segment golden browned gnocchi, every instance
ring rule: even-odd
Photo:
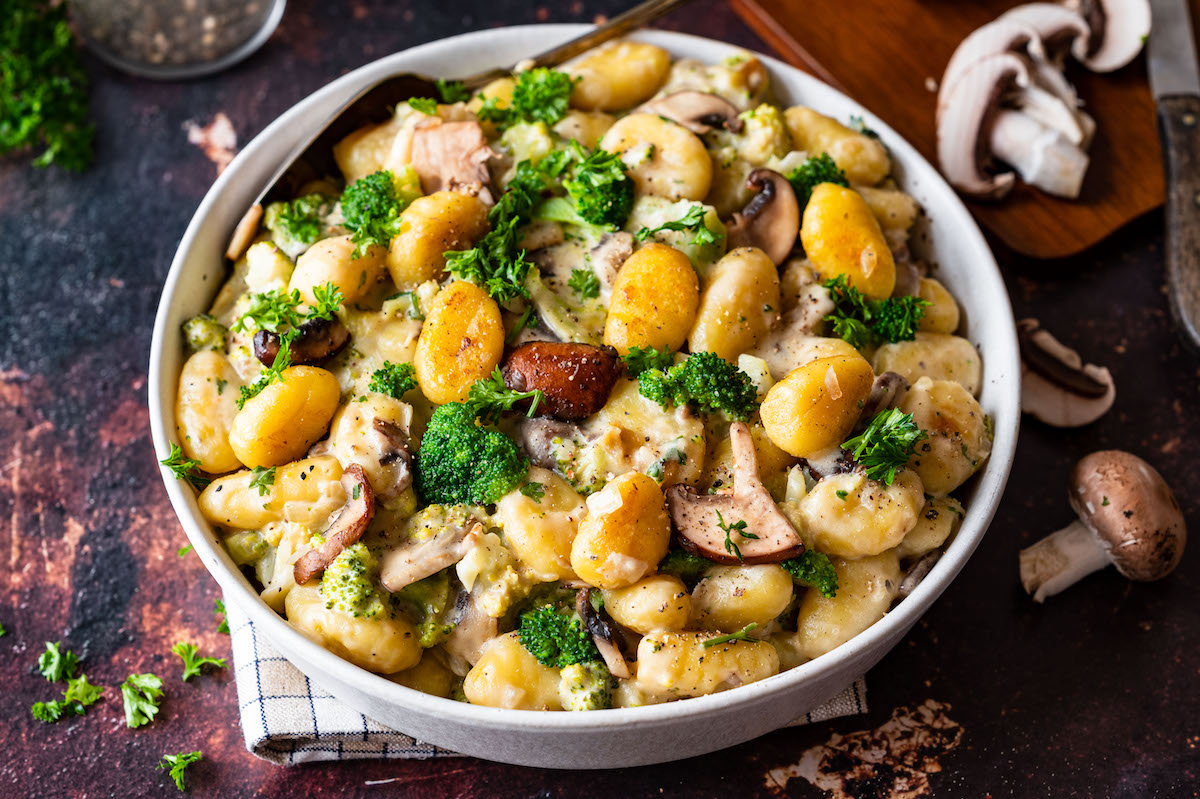
[[[992,441],[976,395],[983,379],[979,355],[959,331],[960,308],[944,284],[924,274],[908,235],[921,209],[890,175],[889,152],[877,138],[809,108],[771,103],[767,67],[748,53],[709,66],[640,42],[618,42],[584,55],[563,70],[535,68],[493,81],[461,103],[398,103],[391,120],[350,133],[332,149],[340,173],[309,184],[241,229],[229,277],[206,312],[186,321],[174,420],[179,444],[162,463],[197,488],[200,512],[268,605],[306,636],[357,666],[427,694],[495,708],[562,711],[642,706],[734,689],[823,655],[880,620],[953,537],[965,509],[953,493],[988,457]]]

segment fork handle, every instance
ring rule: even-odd
[[[522,66],[528,62],[530,68],[558,66],[588,50],[646,25],[674,9],[686,4],[691,0],[646,0],[602,25],[576,38],[522,62]],[[469,88],[479,88],[496,79],[510,76],[515,69],[511,68],[493,69],[464,79],[463,83]]]

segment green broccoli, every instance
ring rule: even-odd
[[[202,313],[189,319],[182,327],[188,348],[193,351],[202,351],[206,350],[223,351],[226,343],[227,329],[212,316]]]
[[[319,591],[326,601],[326,608],[335,609],[355,617],[373,618],[384,609],[382,599],[375,585],[375,579],[379,566],[378,560],[360,541],[343,550],[324,571],[319,584]]]
[[[415,368],[412,363],[404,363],[394,364],[386,360],[383,367],[373,372],[368,388],[371,391],[384,394],[399,400],[409,391],[418,385],[415,373]]]
[[[581,711],[611,708],[616,681],[604,663],[596,661],[566,665],[561,669],[559,688],[560,701],[565,711]]]
[[[577,207],[568,199],[564,197],[553,197],[539,204],[533,212],[533,219],[553,221],[576,228],[593,240],[598,240],[610,231],[610,226],[601,224],[594,224],[581,216]]]
[[[845,174],[825,151],[819,155],[809,158],[802,164],[788,173],[787,179],[794,189],[799,207],[803,211],[808,202],[815,187],[822,183],[831,183],[845,187],[850,186]]]
[[[758,407],[756,386],[746,374],[714,353],[700,352],[693,354],[682,363],[671,367],[667,370],[649,369],[638,377],[640,394],[664,407],[675,405],[687,405],[697,412],[706,413],[724,412],[732,419],[746,422]]]
[[[456,623],[446,619],[448,609],[452,611],[449,571],[444,569],[436,574],[411,584],[394,593],[394,597],[413,608],[420,644],[423,648],[429,648],[443,641],[456,628]]]
[[[698,582],[715,563],[704,558],[690,553],[682,549],[671,549],[658,565],[658,572],[677,576],[685,583],[691,586]]]
[[[521,614],[518,632],[520,642],[542,665],[562,668],[570,665],[598,660],[599,652],[577,616],[559,610],[552,606],[546,605]]]
[[[411,189],[389,170],[380,170],[350,184],[343,194],[341,204],[346,228],[352,231],[352,241],[357,245],[353,257],[365,255],[369,247],[375,245],[387,247],[399,231],[401,213],[414,198]]]
[[[446,403],[434,411],[420,445],[415,478],[417,493],[428,503],[486,505],[494,502],[524,482],[529,469],[529,462],[520,455],[517,445],[502,433],[478,423],[475,409],[463,403]]]
[[[329,213],[336,198],[320,193],[314,193],[286,202],[271,203],[266,209],[263,216],[263,226],[271,231],[271,239],[282,251],[292,257],[296,257],[319,239],[324,229],[323,218]]]
[[[623,225],[632,211],[634,192],[633,182],[626,174],[626,167],[617,154],[598,149],[585,157],[583,147],[573,140],[572,147],[580,161],[573,169],[570,178],[562,182],[580,217],[592,224],[616,229]]]
[[[828,556],[814,550],[807,550],[798,557],[783,561],[780,565],[790,574],[797,584],[818,589],[824,597],[831,598],[835,597],[839,586],[837,573]]]

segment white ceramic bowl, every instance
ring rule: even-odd
[[[226,553],[210,525],[201,517],[193,491],[163,470],[168,495],[196,551],[225,594],[293,664],[341,700],[382,723],[448,749],[496,761],[535,766],[584,769],[633,766],[681,759],[734,745],[779,727],[829,699],[881,659],[905,634],[958,573],[982,537],[1000,500],[1014,454],[1019,418],[1019,360],[1012,311],[994,259],[971,216],[933,167],[884,123],[834,89],[774,59],[761,56],[771,74],[775,95],[783,104],[803,103],[842,120],[861,115],[891,149],[897,180],[927,211],[928,221],[913,239],[963,307],[967,337],[981,349],[984,369],[981,405],[994,419],[995,438],[992,455],[963,498],[968,509],[960,531],[922,584],[878,623],[839,648],[808,663],[765,680],[715,695],[647,707],[578,713],[517,711],[474,706],[416,692],[356,667],[302,636],[263,602]],[[223,251],[235,224],[288,152],[354,92],[391,74],[405,70],[450,77],[514,61],[585,31],[581,24],[518,27],[465,34],[385,57],[333,82],[284,113],[241,151],[208,192],[182,238],[160,301],[151,350],[149,401],[155,451],[165,453],[174,437],[174,397],[183,354],[182,322],[207,308],[226,275]],[[686,35],[654,31],[635,37],[664,47],[674,55],[716,62],[736,50],[729,45]]]

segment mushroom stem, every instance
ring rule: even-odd
[[[1032,593],[1034,601],[1041,603],[1048,597],[1058,594],[1086,576],[1111,564],[1110,556],[1092,531],[1078,520],[1020,552],[1019,557],[1021,582],[1027,593]]]
[[[1070,198],[1078,197],[1089,160],[1087,154],[1063,138],[1060,133],[1026,114],[1010,110],[999,110],[993,120],[990,138],[991,149],[996,157],[1012,166],[1021,176],[1024,181],[1054,195]]]

